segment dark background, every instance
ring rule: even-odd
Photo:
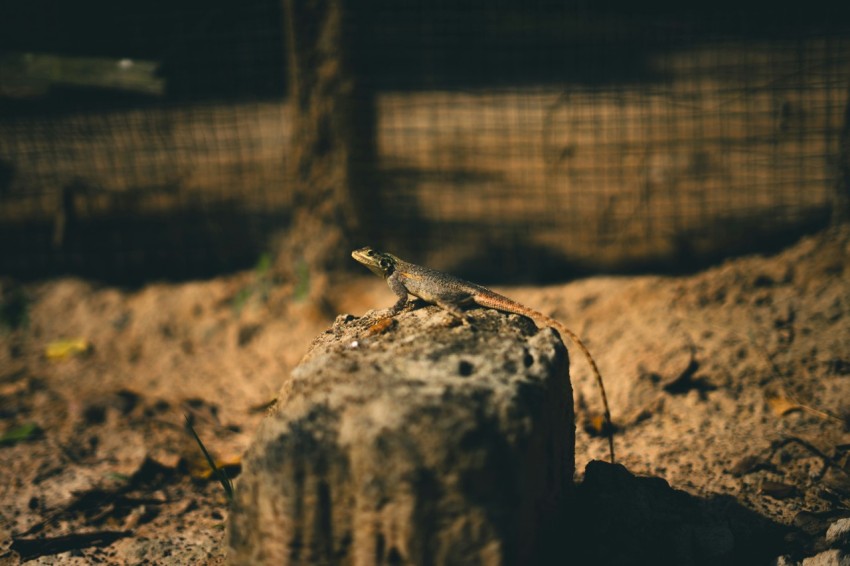
[[[347,12],[348,58],[378,107],[378,178],[386,217],[382,243],[419,261],[484,279],[554,280],[589,272],[688,271],[737,253],[772,249],[827,224],[836,206],[829,194],[839,182],[838,155],[848,89],[848,8],[832,4],[721,3],[632,2],[376,2],[353,3]],[[282,6],[277,2],[160,2],[132,3],[35,1],[0,4],[0,56],[14,62],[23,52],[66,58],[134,59],[154,62],[162,92],[97,86],[23,74],[0,90],[0,272],[25,278],[71,273],[123,283],[205,276],[250,266],[269,248],[269,237],[293,216],[287,178],[287,64]],[[581,129],[594,133],[582,142],[558,143]],[[540,203],[542,212],[520,210],[522,200]],[[519,162],[546,170],[518,171]],[[692,108],[686,125],[681,105]],[[623,193],[601,196],[615,186]]]

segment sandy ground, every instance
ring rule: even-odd
[[[175,284],[152,284],[136,291],[105,287],[71,278],[21,285],[3,280],[0,362],[0,561],[54,564],[183,563],[224,563],[227,504],[220,484],[202,477],[203,459],[184,426],[186,416],[221,463],[233,463],[244,450],[269,403],[314,336],[329,326],[332,314],[389,306],[393,299],[383,283],[368,275],[335,286],[323,311],[298,300],[304,287],[273,282],[262,269],[212,280]],[[774,257],[746,257],[688,277],[600,277],[554,286],[498,290],[561,320],[586,339],[606,380],[615,422],[619,461],[634,473],[665,478],[672,486],[700,498],[728,497],[760,519],[797,528],[808,519],[807,541],[764,550],[773,556],[812,547],[819,534],[817,521],[850,513],[850,229],[809,237]],[[588,423],[601,408],[585,361],[573,355],[573,377],[579,408],[578,471],[593,459],[606,459],[607,444]],[[57,341],[81,339],[84,352],[73,354],[73,345]]]

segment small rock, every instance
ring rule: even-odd
[[[826,543],[831,548],[838,548],[850,546],[850,518],[842,518],[832,523],[827,530],[826,535]]]
[[[820,537],[827,529],[833,516],[828,516],[824,514],[801,511],[793,518],[793,525],[801,530],[807,535],[815,537]]]
[[[802,566],[850,566],[850,556],[837,549],[832,549],[820,553],[812,557],[803,559]]]
[[[788,555],[784,555],[776,558],[769,566],[800,566],[800,563],[794,560]]]

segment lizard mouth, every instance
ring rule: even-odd
[[[367,247],[352,251],[351,257],[366,267],[375,274],[381,277],[385,277],[385,273],[378,262],[379,254],[370,248]]]

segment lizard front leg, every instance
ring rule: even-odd
[[[393,273],[386,278],[386,282],[398,299],[394,305],[385,311],[388,313],[386,317],[397,315],[408,305],[409,299],[409,292],[398,273]]]
[[[398,299],[391,307],[373,312],[366,317],[369,323],[373,324],[392,317],[403,311],[410,302],[408,298],[409,294],[401,279],[395,273],[385,278],[386,282]]]

